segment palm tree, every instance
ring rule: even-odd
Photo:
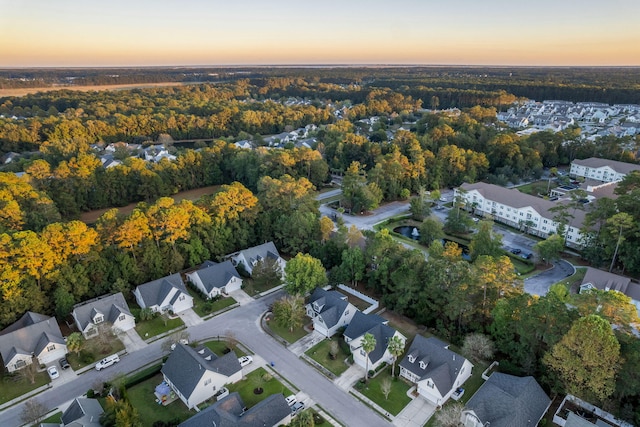
[[[67,338],[66,344],[68,350],[74,352],[78,355],[83,346],[84,340],[82,334],[78,332],[75,332],[70,334]]]
[[[365,383],[369,382],[368,381],[368,376],[369,354],[375,349],[377,342],[374,336],[370,333],[366,333],[362,340],[362,349],[365,353],[366,362],[365,379]]]
[[[396,376],[395,375],[395,364],[398,358],[404,351],[405,346],[405,342],[399,335],[395,335],[389,340],[387,348],[390,353],[393,357],[392,372],[392,377]]]

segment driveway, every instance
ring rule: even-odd
[[[235,299],[240,305],[241,306],[254,302],[254,299],[247,294],[247,293],[240,289],[229,293],[229,295]]]
[[[524,291],[532,295],[544,296],[549,291],[550,286],[575,273],[575,267],[567,261],[560,260],[553,263],[553,267],[535,276],[525,279],[524,284]]]
[[[334,380],[334,384],[338,387],[346,391],[350,390],[353,384],[354,384],[360,379],[364,378],[364,374],[365,370],[360,365],[353,364],[344,372],[339,377]]]
[[[148,345],[148,344],[144,342],[139,335],[136,330],[132,328],[119,334],[118,336],[124,345],[127,353],[131,353],[142,349]]]
[[[395,418],[393,422],[393,426],[404,427],[421,427],[432,417],[437,407],[422,397],[418,396],[413,399]],[[409,390],[408,394],[412,392],[413,388]]]
[[[184,324],[188,327],[197,325],[202,323],[203,321],[201,317],[197,315],[193,309],[189,307],[189,309],[183,311],[177,314],[183,320]]]
[[[326,337],[321,334],[315,330],[309,334],[308,334],[292,344],[287,348],[292,352],[298,356],[300,356],[304,353],[309,349],[321,341]]]

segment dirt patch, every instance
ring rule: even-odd
[[[390,326],[398,330],[410,340],[416,335],[424,331],[424,328],[418,325],[410,319],[406,317],[389,310],[385,310],[380,316],[390,321],[389,322]]]
[[[62,90],[81,91],[93,91],[120,90],[158,87],[181,86],[195,83],[173,82],[166,82],[164,83],[129,84],[111,85],[98,85],[76,86],[58,86],[34,88],[22,88],[0,89],[0,97],[14,96],[18,97],[39,92],[46,92]]]
[[[213,194],[219,190],[220,186],[216,185],[217,186],[209,186],[197,189],[183,191],[171,196],[176,202],[186,199],[191,200],[195,200],[204,195]],[[112,208],[105,208],[82,213],[79,219],[87,224],[94,224],[100,216]],[[134,210],[138,203],[132,203],[126,206],[118,208],[118,213],[122,215],[128,215]]]

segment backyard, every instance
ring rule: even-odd
[[[38,372],[35,376],[35,382],[32,384],[30,380],[26,376],[21,373],[8,374],[5,370],[2,374],[0,381],[1,386],[0,389],[0,405],[29,392],[50,382],[49,377],[46,372]]]
[[[268,372],[263,368],[259,368],[248,374],[245,379],[234,384],[230,384],[226,386],[230,392],[238,392],[240,395],[246,407],[250,408],[272,394],[282,393],[286,397],[294,393],[284,385],[274,376],[268,381],[264,381],[263,376]],[[256,395],[253,391],[257,388],[262,388],[262,393]]]
[[[356,383],[355,388],[362,394],[377,404],[392,415],[397,415],[411,400],[407,393],[411,387],[401,379],[391,377],[391,367],[389,366],[382,371],[374,378],[369,379],[367,386],[361,382]],[[387,378],[391,380],[391,388],[388,399],[386,399],[382,390],[383,381]]]
[[[105,357],[125,349],[124,344],[117,337],[113,336],[108,341],[102,341],[100,337],[93,338],[83,341],[82,347],[79,353],[71,352],[67,354],[67,360],[72,369],[76,370],[92,364]]]
[[[184,326],[183,321],[178,317],[171,319],[161,315],[160,315],[148,320],[138,322],[135,328],[138,333],[143,340],[147,339],[172,330]]]
[[[340,343],[341,338],[332,338],[323,340],[304,353],[337,376],[339,376],[348,369],[348,365],[344,361],[350,354],[346,352],[343,346],[347,346],[344,342]],[[330,353],[330,347],[332,342],[338,342],[337,351],[336,357],[332,359]]]
[[[163,380],[162,374],[158,374],[142,382],[127,389],[128,398],[133,407],[136,408],[142,421],[143,426],[151,427],[156,421],[161,421],[168,422],[173,420],[184,421],[196,413],[189,411],[182,401],[178,399],[166,406],[159,405],[156,401],[156,397],[154,394],[155,387],[159,385]]]

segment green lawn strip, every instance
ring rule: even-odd
[[[303,327],[296,328],[292,331],[289,330],[289,328],[280,326],[272,318],[268,323],[268,325],[272,332],[273,332],[284,339],[289,343],[293,343],[308,334]],[[309,318],[306,318],[304,323],[308,323]]]
[[[209,341],[202,344],[215,353],[216,355],[220,356],[224,355],[228,348],[229,348],[227,342],[223,340],[212,340],[214,341]],[[238,357],[243,356],[247,354],[241,350],[237,345],[233,350]]]
[[[15,373],[9,375],[6,371],[2,373],[0,392],[0,404],[8,402],[18,397],[50,382],[50,378],[46,372],[38,372],[35,376],[35,382],[32,384],[29,379],[25,378],[22,374]]]
[[[204,317],[230,306],[236,303],[236,300],[231,297],[221,298],[217,300],[213,301],[208,301],[204,300],[200,294],[193,292],[192,295],[194,299],[194,304],[193,308],[196,313],[199,317]]]
[[[173,319],[166,319],[161,316],[157,316],[150,320],[139,322],[135,328],[139,335],[144,340],[177,328],[184,325],[183,321],[177,317]]]
[[[586,267],[576,267],[576,272],[572,275],[563,279],[556,283],[556,284],[560,284],[564,285],[568,288],[575,282],[582,282],[583,279],[586,274]]]
[[[330,348],[330,342],[339,340],[336,338],[323,340],[304,353],[337,376],[339,376],[349,368],[343,361],[350,355],[345,353],[341,345],[338,346],[338,352],[335,360],[331,360],[329,352]]]
[[[42,421],[39,422],[43,424],[49,423],[56,424],[62,424],[61,418],[62,414],[62,412],[57,412]]]
[[[268,381],[263,381],[262,378],[267,371],[263,368],[259,368],[248,374],[245,379],[234,384],[230,384],[226,386],[230,392],[238,392],[240,395],[246,407],[250,408],[272,394],[282,393],[285,397],[294,394],[275,377]],[[253,390],[259,387],[264,391],[260,394],[255,394]]]
[[[125,349],[124,344],[117,338],[112,338],[105,344],[101,342],[99,338],[91,338],[83,342],[82,348],[79,354],[72,352],[67,354],[67,360],[71,367],[75,370],[91,365],[109,355],[114,354]]]
[[[259,282],[254,282],[251,278],[247,278],[243,277],[243,283],[242,288],[248,295],[253,296],[257,295],[261,293],[269,290],[281,284],[279,283],[275,283],[259,284]]]
[[[385,378],[391,378],[391,366],[381,372],[378,376],[370,379],[367,385],[360,383],[356,383],[356,388],[360,393],[368,398],[394,416],[401,412],[404,407],[412,400],[407,395],[408,390],[412,387],[400,379],[392,380],[391,392],[389,394],[389,398],[385,399],[381,386],[382,382]]]
[[[167,406],[163,406],[156,403],[156,398],[154,394],[155,387],[160,384],[163,380],[162,374],[158,374],[126,390],[130,403],[138,412],[142,421],[143,426],[151,427],[156,421],[162,421],[167,422],[173,420],[177,420],[181,422],[191,417],[194,413],[188,410],[182,401],[178,399]]]

